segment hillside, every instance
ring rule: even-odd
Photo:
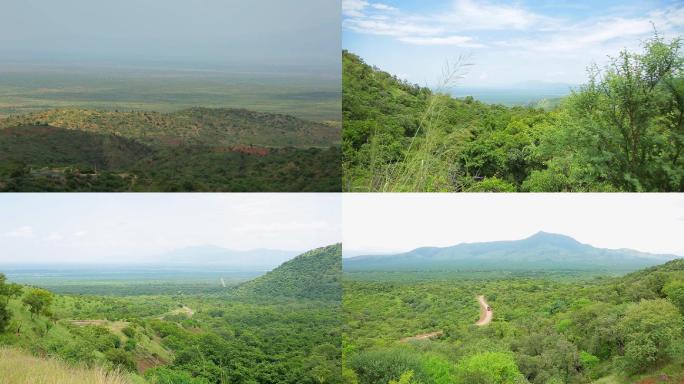
[[[489,104],[469,96],[458,98],[452,96],[461,92],[458,81],[462,68],[452,68],[454,73],[445,73],[443,82],[432,89],[412,84],[368,64],[352,53],[343,51],[343,150],[344,190],[359,192],[522,192],[684,191],[684,147],[680,145],[684,111],[681,101],[684,94],[684,84],[681,39],[665,40],[656,33],[653,38],[642,42],[641,52],[622,51],[616,59],[603,68],[594,68],[595,76],[566,97],[525,107]]]
[[[339,142],[339,132],[334,126],[303,120],[287,115],[257,112],[240,109],[228,109],[193,108],[176,112],[168,113],[134,111],[130,112],[78,109],[57,109],[0,119],[0,128],[6,128],[33,125],[50,125],[55,127],[102,134],[115,135],[139,141],[146,144],[169,145],[198,145],[219,146],[250,145],[272,147],[328,147]]]
[[[153,152],[151,148],[133,140],[111,134],[101,134],[42,125],[43,126],[26,126],[0,129],[0,164],[9,164],[18,163],[42,165],[51,165],[55,167],[70,166],[86,168],[90,167],[95,168],[116,170],[130,167]]]
[[[336,125],[312,122],[285,115],[247,111],[243,109],[221,109],[193,108],[167,114],[156,112],[126,112],[74,109],[57,109],[0,119],[0,191],[31,192],[56,191],[116,192],[123,191],[167,192],[182,191],[233,192],[297,192],[302,191],[333,192],[341,190],[341,156],[339,148],[339,129]]]
[[[284,263],[280,266],[266,274],[239,286],[235,291],[236,296],[254,296],[268,298],[279,297],[305,299],[318,299],[338,301],[342,298],[341,279],[342,268],[341,263],[341,243],[306,252]]]
[[[404,253],[392,255],[360,256],[344,259],[344,271],[381,270],[387,271],[396,270],[434,271],[447,269],[456,270],[522,270],[526,271],[547,270],[572,270],[626,272],[658,264],[679,257],[675,255],[656,255],[625,249],[603,249],[580,243],[568,236],[540,232],[523,240],[476,243],[466,243],[444,248],[430,247],[420,248]]]
[[[132,384],[133,382],[124,374],[106,371],[100,368],[89,368],[73,366],[56,359],[36,357],[17,349],[0,347],[0,375],[3,383],[12,384]]]

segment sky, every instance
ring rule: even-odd
[[[5,194],[0,197],[0,264],[109,263],[143,262],[146,257],[153,257],[172,250],[191,246],[213,245],[235,250],[246,250],[263,248],[302,251],[341,242],[341,197],[337,194],[290,194],[232,193],[228,194]]]
[[[22,0],[2,2],[2,21],[0,25],[0,57],[9,60],[13,57],[25,59],[66,59],[117,62],[156,62],[189,63],[205,65],[238,64],[267,65],[327,65],[335,68],[339,67],[340,43],[340,0],[127,0],[105,1],[81,0]]]
[[[455,84],[467,87],[505,87],[531,81],[576,84],[585,83],[586,69],[591,63],[606,64],[608,55],[616,55],[623,48],[638,50],[641,42],[653,35],[653,23],[665,38],[671,38],[684,34],[684,1],[670,0],[639,1],[635,0],[607,0],[548,1],[532,0],[506,1],[482,0],[343,0],[343,48],[359,55],[367,62],[411,82],[433,87],[439,86],[442,76],[442,70],[446,62],[465,64],[459,72],[463,77]]]
[[[645,252],[684,255],[684,194],[607,194],[575,193],[571,194],[343,194],[343,252],[345,257],[366,254],[405,252],[423,246],[450,246],[465,242],[479,242],[522,239],[542,231],[570,236],[579,241],[596,247],[613,249],[628,248]]]

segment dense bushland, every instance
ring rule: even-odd
[[[644,43],[642,53],[623,51],[604,68],[590,67],[588,82],[549,111],[539,107],[509,107],[482,103],[470,97],[456,99],[440,92],[410,84],[364,63],[362,59],[348,52],[343,52],[343,190],[355,191],[683,191],[684,187],[684,64],[679,37],[669,42],[657,34]]]
[[[423,272],[418,280],[409,272],[377,272],[367,277],[363,272],[346,274],[344,286],[344,309],[345,327],[343,342],[346,382],[364,384],[393,383],[590,383],[631,383],[640,378],[656,378],[662,382],[677,383],[684,379],[684,288],[684,260],[679,259],[621,277],[557,276],[515,277],[491,273],[489,277],[472,278],[469,273],[447,275]],[[476,297],[483,293],[493,309],[494,321],[486,326],[475,326],[480,312]],[[401,339],[439,331],[443,334],[432,339],[407,341]]]

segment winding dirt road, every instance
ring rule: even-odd
[[[481,309],[480,314],[480,318],[475,324],[479,326],[483,326],[489,324],[492,320],[493,316],[493,312],[486,301],[483,295],[477,296]]]

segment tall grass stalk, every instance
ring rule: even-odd
[[[410,141],[401,161],[387,165],[378,163],[375,157],[377,141],[371,136],[371,159],[370,168],[372,173],[370,190],[381,192],[414,192],[447,191],[455,189],[449,180],[449,170],[451,163],[455,156],[455,152],[447,146],[444,127],[450,98],[445,92],[466,74],[465,69],[468,65],[463,57],[459,57],[453,64],[448,62],[444,65],[439,85],[429,97],[426,108],[420,117],[418,128]]]
[[[13,348],[0,347],[0,383],[5,384],[129,384],[133,383],[125,375],[118,371],[108,371],[101,367],[88,368],[79,366],[75,366],[59,360],[50,358],[39,358]]]

